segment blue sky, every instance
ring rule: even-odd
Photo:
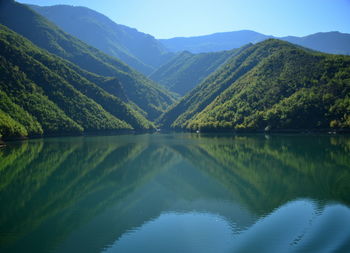
[[[246,29],[276,36],[285,36],[289,35],[302,36],[318,32],[335,31],[350,33],[350,0],[171,0],[47,0],[18,0],[18,2],[42,5],[68,4],[88,7],[104,14],[117,23],[133,27],[143,32],[148,33],[158,38],[167,38],[183,36],[192,36],[209,34],[217,32],[233,31]]]

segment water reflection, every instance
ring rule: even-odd
[[[126,233],[104,252],[123,252],[127,253],[138,252],[224,252],[328,252],[348,252],[350,244],[350,209],[338,204],[326,206],[322,209],[311,200],[298,200],[286,204],[267,216],[260,219],[250,227],[242,232],[223,217],[206,213],[189,213],[179,214],[175,213],[163,214],[155,220],[150,221],[138,228]]]
[[[206,136],[183,134],[74,138],[38,140],[10,145],[0,151],[0,252],[53,252],[141,252],[164,252],[337,252],[348,252],[350,248],[350,196],[350,138],[343,136],[271,136],[267,138],[262,135],[240,136]]]
[[[105,253],[118,252],[167,252],[171,253],[180,252],[230,252],[230,243],[234,235],[229,223],[223,217],[207,213],[193,213],[165,213],[155,220],[150,221],[139,228],[123,235],[117,242],[106,250]]]

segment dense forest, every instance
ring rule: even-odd
[[[178,55],[155,71],[149,77],[170,90],[183,96],[195,87],[208,76],[215,71],[231,57],[235,54],[237,50],[233,49],[234,50],[209,53],[193,54],[186,51]]]
[[[115,58],[108,56],[65,33],[26,6],[12,1],[0,2],[0,23],[5,24],[0,26],[0,65],[1,69],[0,92],[1,99],[0,108],[0,135],[4,138],[12,138],[32,136],[78,134],[93,132],[129,130],[145,130],[154,129],[154,124],[150,122],[158,117],[174,100],[174,96],[159,86]],[[11,31],[9,27],[17,31]]]
[[[96,84],[87,79],[72,68],[72,64],[37,47],[27,40],[1,25],[0,36],[0,62],[2,77],[0,81],[1,110],[2,120],[1,134],[8,137],[17,136],[29,136],[47,134],[57,134],[87,132],[103,130],[136,129],[151,129],[154,125],[122,99],[108,93]],[[74,66],[77,70],[79,67]]]
[[[129,100],[140,108],[144,114],[148,119],[153,120],[159,116],[174,100],[173,95],[168,92],[157,84],[151,81],[116,58],[111,57],[96,49],[86,44],[74,37],[66,33],[42,16],[38,14],[25,5],[9,0],[0,2],[0,23],[4,25],[28,39],[35,45],[63,58],[77,65],[81,68],[85,70],[98,75],[115,77],[119,80],[122,87]],[[112,85],[108,85],[104,87],[106,91],[114,95],[118,96],[115,91],[117,89]]]
[[[97,12],[87,8],[62,5],[43,7],[30,5],[31,8],[57,25],[64,31],[74,36],[88,44],[104,52],[109,55],[117,57],[127,64],[144,74],[148,75],[171,58],[174,54],[166,50],[163,44],[150,35],[142,33],[132,28],[115,23],[107,17]]]
[[[318,33],[303,37],[278,38],[248,30],[187,38],[159,39],[113,21],[106,16],[88,8],[63,5],[46,7],[22,4],[13,0],[0,0],[0,252],[39,252],[139,252],[140,247],[145,252],[291,252],[348,251],[350,244],[350,35],[337,32]],[[154,26],[155,11],[164,16],[164,6],[141,5],[136,1],[130,10],[119,12],[135,21],[135,15],[147,14],[147,22]],[[171,21],[177,21],[178,8],[174,5],[166,9],[175,14]],[[114,10],[112,4],[96,2],[99,8]],[[209,29],[199,17],[195,20],[205,29]],[[270,29],[264,18],[260,19],[266,31]],[[217,11],[218,19],[225,18],[222,11]],[[178,30],[166,27],[165,31],[174,33]],[[186,15],[180,16],[181,22],[187,19]],[[231,9],[223,6],[229,16]],[[204,17],[215,26],[212,18]]]
[[[68,6],[56,6],[51,8],[31,7],[42,13],[67,31],[63,30],[27,6],[10,0],[0,2],[0,135],[3,139],[53,135],[71,135],[102,132],[165,129],[212,131],[303,131],[307,130],[328,131],[332,129],[339,131],[350,130],[350,57],[343,55],[331,55],[318,52],[276,39],[270,39],[254,44],[249,43],[237,49],[212,53],[195,54],[188,52],[179,53],[171,59],[172,53],[168,53],[155,38],[126,27],[117,25],[106,17],[86,8],[76,8]],[[151,66],[147,73],[157,68],[150,76],[151,80],[113,56],[121,58],[124,52],[145,66]],[[91,40],[89,30],[94,34],[103,33],[116,43],[108,51],[103,45]],[[324,34],[309,36],[307,40],[313,45],[324,45]],[[65,19],[65,11],[75,16],[76,26],[67,27],[70,21]],[[344,40],[334,38],[336,51]],[[251,38],[261,39],[261,34],[248,32]],[[92,29],[94,23],[99,24],[99,28]],[[146,44],[142,52],[140,44]],[[118,49],[123,53],[111,53]],[[68,33],[76,34],[80,40]],[[178,96],[184,97],[177,102]],[[78,34],[82,29],[86,33]]]
[[[160,122],[163,127],[208,131],[239,130],[293,130],[307,129],[311,130],[332,128],[339,129],[350,129],[350,56],[329,55],[308,50],[283,41],[272,39],[266,41],[244,48],[217,71],[175,105],[161,117]]]

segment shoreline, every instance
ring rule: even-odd
[[[74,133],[50,134],[32,136],[22,137],[0,138],[0,148],[5,147],[6,143],[13,142],[19,142],[28,140],[41,139],[55,138],[66,137],[80,137],[101,136],[112,136],[119,135],[136,134],[140,134],[153,133],[158,132],[154,129],[150,129],[152,130],[125,130],[103,131],[95,131],[76,134]]]
[[[198,130],[182,129],[176,128],[178,129],[161,129],[160,132],[181,132],[200,133],[207,134],[212,133],[216,133],[221,134],[219,133],[241,134],[271,134],[278,133],[299,134],[313,134],[317,133],[324,134],[350,134],[350,129],[272,129],[268,131],[264,130],[265,129],[249,130],[238,130],[226,129],[214,130],[216,129],[208,130]]]
[[[332,129],[316,129],[312,130],[300,129],[283,129],[266,131],[262,130],[239,130],[231,131],[233,130],[210,131],[198,131],[179,129],[161,129],[157,130],[151,129],[153,130],[133,130],[113,131],[91,132],[84,133],[78,134],[69,133],[65,134],[49,134],[41,136],[18,137],[10,138],[0,139],[0,148],[6,147],[6,143],[13,142],[19,142],[28,140],[41,139],[55,138],[66,137],[87,137],[102,136],[106,136],[129,135],[127,134],[136,135],[140,134],[169,133],[183,133],[206,134],[231,134],[235,135],[248,134],[287,134],[296,135],[301,134],[306,135],[310,134],[341,135],[346,135],[350,134],[350,129],[341,129],[336,130]]]

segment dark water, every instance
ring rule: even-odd
[[[21,143],[12,143],[0,151],[0,252],[66,252],[176,253],[264,252],[350,252],[350,137],[344,136],[272,135],[222,136],[179,134],[73,138],[38,140]]]

